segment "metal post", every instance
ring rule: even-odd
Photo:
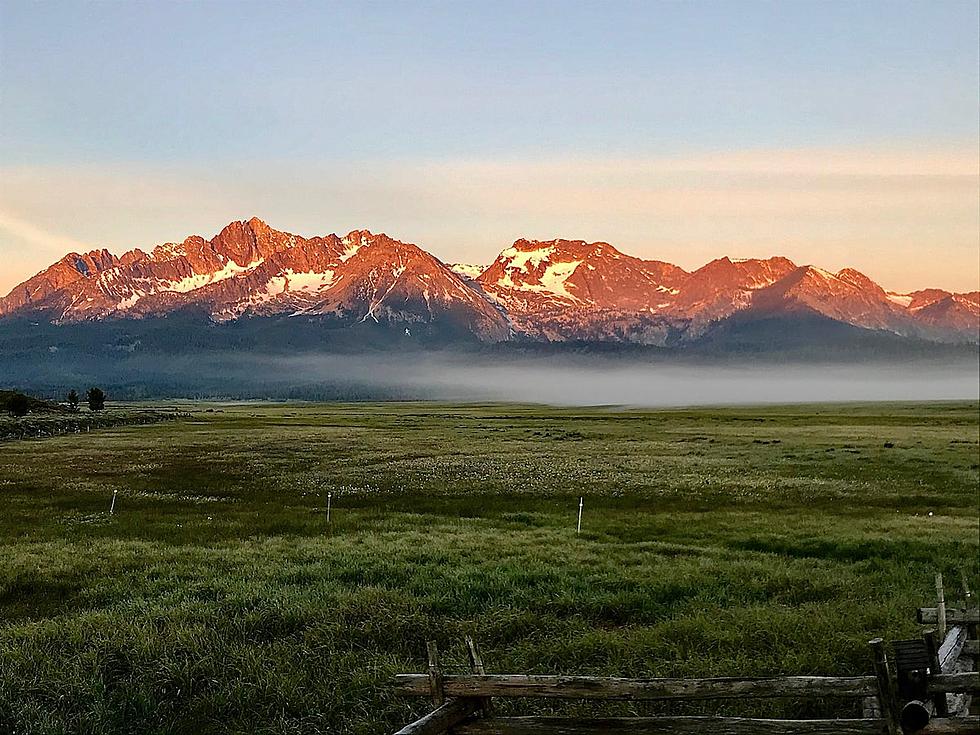
[[[583,512],[584,498],[580,497],[579,509],[578,510],[577,534],[581,532],[582,514]]]
[[[327,504],[326,513],[326,523],[330,523],[331,510],[332,492],[328,492]]]
[[[114,488],[110,509],[110,514],[114,514],[114,512],[118,490]]]

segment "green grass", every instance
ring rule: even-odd
[[[914,609],[931,601],[934,572],[943,571],[955,593],[962,573],[978,588],[978,404],[812,406],[650,411],[398,404],[180,406],[192,415],[184,421],[0,444],[0,733],[382,733],[412,720],[427,704],[394,696],[384,684],[394,672],[424,671],[425,639],[438,639],[448,670],[464,671],[463,634],[480,639],[490,672],[671,676],[869,673],[868,638],[915,636]],[[609,705],[608,712],[712,712],[809,715],[848,712],[828,701]],[[599,706],[585,703],[503,703],[503,711],[587,713]],[[583,534],[574,534],[578,496],[585,495]],[[333,492],[332,523],[323,520],[327,492]],[[118,490],[117,513],[107,514],[113,490]]]

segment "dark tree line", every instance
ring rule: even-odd
[[[24,393],[16,392],[5,392],[0,398],[0,411],[5,410],[15,417],[23,417],[28,415],[32,410],[46,412],[57,410],[56,406],[37,399],[33,399]],[[97,412],[104,410],[107,398],[105,392],[97,387],[92,387],[85,393],[85,399],[90,411]],[[78,392],[73,389],[66,394],[66,403],[68,410],[74,413],[78,411],[81,402]]]
[[[86,392],[85,399],[89,407],[90,411],[100,411],[105,408],[106,396],[105,392],[101,389],[97,387],[92,387]],[[72,389],[68,393],[66,397],[66,402],[70,411],[77,412],[79,408],[80,402],[79,396],[76,390]]]

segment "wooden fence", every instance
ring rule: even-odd
[[[890,648],[881,638],[870,641],[874,675],[843,677],[798,676],[759,678],[647,679],[509,674],[486,674],[481,654],[473,638],[466,639],[471,671],[463,675],[447,675],[442,672],[435,642],[428,643],[428,672],[396,675],[392,686],[402,695],[432,698],[434,710],[398,731],[395,735],[593,735],[624,733],[635,735],[690,735],[711,733],[721,735],[892,735],[915,733],[922,735],[980,735],[980,718],[970,714],[972,695],[980,693],[980,676],[976,670],[978,610],[969,599],[959,606],[946,606],[939,582],[939,607],[920,609],[918,619],[922,624],[936,624],[938,629],[925,631],[921,640],[895,642]],[[863,717],[846,719],[770,719],[712,716],[615,717],[590,719],[547,716],[494,717],[494,697],[581,699],[615,701],[668,700],[672,701],[826,697],[863,700]]]

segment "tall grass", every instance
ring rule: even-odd
[[[646,412],[420,404],[213,406],[180,423],[118,428],[0,447],[0,733],[379,733],[402,724],[426,705],[395,697],[384,684],[395,671],[423,671],[426,639],[438,639],[449,669],[466,670],[461,635],[477,635],[491,671],[666,676],[864,673],[870,671],[867,639],[915,635],[914,609],[930,601],[933,572],[978,586],[978,427],[977,404],[837,406]],[[840,702],[781,701],[745,705],[611,704],[615,712],[702,711],[800,715],[842,712]],[[601,705],[538,703],[522,711],[592,712]],[[585,495],[583,534],[575,535],[578,496]],[[333,493],[332,523],[323,514],[327,492]],[[113,490],[119,490],[116,514],[107,514]]]

